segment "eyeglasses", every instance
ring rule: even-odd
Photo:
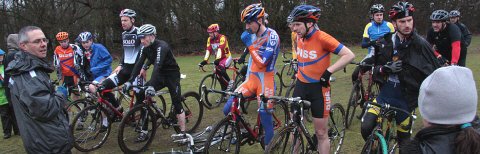
[[[39,44],[43,42],[48,43],[49,43],[49,40],[45,38],[40,38],[42,39],[37,39],[33,41],[27,42],[30,43],[35,44]]]

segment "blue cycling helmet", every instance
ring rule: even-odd
[[[5,52],[4,51],[0,49],[0,55],[5,55]]]
[[[262,8],[261,3],[256,3],[258,4],[252,4],[248,6],[242,11],[241,16],[241,22],[243,22],[247,23],[252,21],[256,21],[256,20],[264,17],[265,15],[265,11],[263,7]]]
[[[287,22],[289,23],[294,22],[306,22],[310,21],[317,22],[321,14],[321,9],[311,5],[299,5],[293,9],[287,18]]]
[[[80,33],[78,37],[80,42],[85,42],[91,39],[93,39],[93,35],[89,32],[83,32],[81,33]]]

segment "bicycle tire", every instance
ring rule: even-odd
[[[389,121],[387,122],[391,124],[387,124],[388,127],[387,127],[385,135],[385,139],[387,144],[388,149],[388,153],[391,154],[395,154],[398,147],[398,141],[397,130],[397,126],[395,121]]]
[[[343,142],[345,135],[345,113],[344,109],[342,105],[338,103],[336,103],[330,108],[330,113],[328,125],[329,125],[328,130],[328,136],[330,140],[330,152],[336,153],[334,154],[340,153]]]
[[[155,136],[157,127],[156,126],[157,120],[153,110],[146,104],[142,103],[137,105],[128,112],[122,119],[119,125],[118,138],[118,143],[121,150],[125,153],[134,153],[145,152],[153,140]],[[142,131],[147,131],[147,137],[146,141],[140,142],[136,140],[138,135]],[[147,127],[141,128],[144,126],[145,118],[147,119]],[[146,128],[148,130],[142,130]]]
[[[356,109],[359,104],[361,104],[362,99],[363,95],[362,97],[361,87],[360,89],[361,84],[360,81],[355,81],[355,83],[353,84],[349,99],[347,106],[346,117],[345,115],[346,128],[348,129],[352,123],[352,122],[354,118]]]
[[[218,107],[224,100],[223,101],[223,96],[222,94],[207,92],[209,91],[203,91],[202,89],[202,85],[206,85],[207,89],[223,90],[221,88],[221,83],[220,83],[217,78],[215,78],[214,74],[207,74],[201,81],[199,87],[199,93],[203,98],[203,104],[206,108],[211,109]],[[210,82],[211,83],[206,83],[206,82]]]
[[[297,127],[289,126],[285,127],[284,127],[277,132],[273,137],[270,143],[265,149],[265,153],[270,153],[274,154],[281,153],[281,154],[286,153],[305,153],[304,143],[303,136],[297,129]],[[296,146],[300,151],[295,150]],[[295,142],[299,142],[298,144]]]
[[[285,63],[282,67],[280,75],[281,79],[280,81],[283,87],[287,88],[288,87],[292,86],[294,84],[293,81],[292,77],[294,74],[293,68],[292,68],[290,63]]]
[[[275,92],[276,96],[282,96],[283,88],[282,81],[281,81],[282,79],[281,74],[277,72],[276,71],[274,80],[275,82]]]
[[[200,97],[199,94],[193,91],[185,92],[182,96],[182,103],[181,101],[184,110],[186,119],[185,120],[186,132],[189,133],[194,133],[194,132],[200,124],[202,120],[203,114],[203,107],[204,107],[200,101]],[[179,132],[180,134],[180,130],[178,127],[174,127],[178,134]]]
[[[382,154],[387,154],[387,150],[383,150],[386,149],[386,144],[384,139],[383,141],[380,139],[384,137],[376,130],[374,130],[370,136],[367,139],[362,149],[361,154],[375,154],[373,153]]]
[[[208,154],[209,153],[224,153],[229,152],[237,154],[240,153],[240,142],[242,138],[241,136],[240,129],[236,124],[231,121],[232,120],[231,116],[228,116],[224,118],[217,124],[216,124],[214,128],[209,135],[206,142],[205,143],[204,150],[203,152]],[[226,149],[221,146],[224,145],[223,141],[227,141],[226,146],[228,146]],[[231,152],[230,145],[234,145],[234,152]]]
[[[109,116],[106,116],[108,123],[107,129],[102,131],[102,125],[103,116],[108,114],[104,108],[98,105],[94,106],[89,106],[85,108],[80,112],[76,115],[74,119],[70,125],[70,131],[74,139],[73,146],[78,150],[82,152],[89,152],[99,148],[105,143],[110,133],[112,121]],[[83,134],[89,135],[89,132],[94,132],[93,136],[88,136],[85,138],[82,137]],[[90,146],[82,146],[89,142],[94,144]],[[88,121],[86,118],[90,118],[90,114],[92,114],[92,121]],[[79,133],[80,130],[86,130],[87,133]],[[85,122],[89,123],[88,127],[84,127]],[[96,141],[97,137],[101,137],[100,141]]]
[[[69,121],[73,121],[73,120],[79,112],[85,108],[91,105],[93,105],[92,101],[88,100],[90,99],[82,98],[69,103],[67,107],[67,109]]]

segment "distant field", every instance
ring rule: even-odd
[[[182,74],[186,74],[188,78],[181,80],[182,92],[184,93],[188,91],[197,91],[200,80],[209,72],[203,72],[199,71],[197,65],[203,58],[203,56],[184,56],[180,57],[176,57],[181,69]],[[346,108],[346,103],[348,99],[351,87],[351,81],[350,77],[354,67],[353,65],[349,65],[344,73],[341,71],[334,73],[336,80],[332,85],[332,93],[333,103],[340,103]],[[358,153],[361,149],[364,143],[360,133],[360,124],[359,120],[354,120],[351,128],[347,130],[345,140],[342,149],[342,153]],[[468,51],[467,66],[473,71],[478,90],[480,86],[480,36],[474,36]],[[171,130],[161,130],[164,128],[159,128],[154,141],[151,145],[149,151],[145,153],[164,151],[169,151],[173,148],[178,148],[178,146],[170,141],[170,135],[174,132]],[[25,153],[21,139],[19,136],[14,136],[7,140],[0,139],[0,153]],[[99,153],[103,154],[110,153],[121,153],[120,148],[118,147],[116,130],[118,123],[115,122],[113,131],[105,145],[92,153]],[[212,110],[204,110],[204,117],[199,128],[202,129],[209,125],[211,125],[220,120],[224,116],[220,108]],[[251,146],[246,145],[242,147],[242,153],[261,153],[261,148],[259,144],[255,144]],[[356,61],[362,60],[365,55],[366,50],[356,47],[351,47],[352,51],[356,54]],[[421,116],[417,109],[417,115],[420,115],[415,122],[415,133],[421,128]],[[279,56],[277,63],[277,69],[281,68],[283,58]],[[336,61],[337,57],[333,56],[332,62]],[[77,150],[73,149],[72,153],[79,153]],[[166,101],[170,102],[169,96],[167,96]],[[3,132],[1,132],[0,137],[3,137]],[[250,110],[255,111],[255,109]]]

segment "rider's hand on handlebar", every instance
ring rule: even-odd
[[[218,66],[220,63],[220,59],[216,59],[214,62],[214,65]]]
[[[203,67],[203,66],[207,64],[207,61],[203,60],[205,61],[203,61],[198,64]]]
[[[156,92],[154,88],[151,86],[149,86],[145,91],[145,95],[151,97],[155,96]]]
[[[126,84],[125,82],[122,88],[123,93],[127,94],[130,89],[130,88],[132,84],[130,82],[126,82]]]

